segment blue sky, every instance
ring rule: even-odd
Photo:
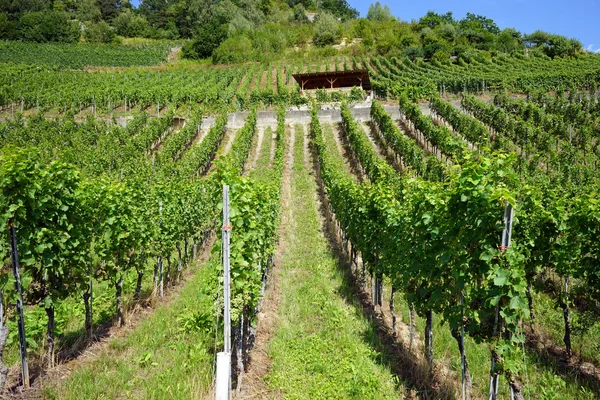
[[[440,1],[384,1],[379,2],[390,5],[393,15],[407,21],[421,18],[429,9],[441,13],[452,11],[456,19],[463,18],[467,12],[484,15],[493,19],[500,28],[513,27],[524,33],[530,33],[538,29],[579,39],[587,50],[600,50],[600,0],[572,0],[568,1],[548,0],[544,1],[538,0],[468,0],[456,2]],[[361,16],[365,16],[372,0],[348,0],[349,4],[360,11]],[[134,5],[138,4],[140,0],[131,0]]]

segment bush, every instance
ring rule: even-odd
[[[315,27],[315,34],[313,40],[314,44],[318,46],[324,46],[333,44],[339,39],[341,35],[340,30],[340,25],[336,18],[332,14],[323,13],[318,15],[318,20]]]
[[[84,36],[85,40],[91,43],[110,43],[114,42],[116,38],[116,34],[113,28],[109,24],[102,20],[100,23],[88,25],[84,31]]]
[[[351,90],[349,97],[349,101],[353,103],[362,101],[365,96],[365,91],[357,87],[353,87]]]
[[[256,56],[255,60],[260,61],[269,62],[278,57],[285,52],[288,46],[288,42],[283,31],[276,26],[268,24],[261,29],[254,31],[252,39],[254,50]]]
[[[297,106],[305,105],[308,104],[308,99],[305,97],[301,95],[299,91],[292,91],[294,92],[290,93],[290,99],[289,97],[290,104]]]
[[[312,25],[308,24],[304,24],[296,26],[292,29],[288,29],[285,31],[287,36],[288,41],[290,46],[302,46],[308,43],[309,40],[313,38],[314,32]]]
[[[174,40],[178,38],[178,34],[177,31],[174,31],[170,29],[167,29],[150,27],[147,37],[151,39],[160,40]]]
[[[140,15],[135,15],[131,10],[127,10],[120,14],[112,21],[112,25],[115,27],[117,34],[126,37],[138,37],[145,36],[148,32],[149,27],[148,22],[145,17]]]
[[[70,21],[67,13],[63,12],[47,11],[49,12],[32,12],[23,14],[20,20],[20,32],[17,36],[26,41],[30,41],[42,43],[45,42],[57,42],[70,43],[79,40],[80,32],[78,23]]]
[[[316,98],[317,102],[321,103],[325,103],[330,101],[330,97],[326,89],[317,89],[316,92]]]
[[[437,62],[444,64],[449,64],[450,62],[450,57],[451,57],[449,53],[443,50],[439,50],[434,53],[432,57],[432,61]]]
[[[345,98],[344,94],[338,91],[335,91],[330,94],[330,98],[332,102],[340,102]]]
[[[306,15],[306,11],[305,7],[301,4],[296,4],[293,9],[293,21],[301,23],[308,23],[309,21],[307,16]]]
[[[422,48],[417,46],[410,46],[404,50],[403,54],[407,57],[414,61],[418,58],[420,58],[424,57],[424,52]]]
[[[213,64],[241,63],[253,60],[253,44],[251,39],[243,35],[229,38],[221,43],[218,48],[215,49],[212,55]]]

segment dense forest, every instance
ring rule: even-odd
[[[118,43],[125,37],[144,37],[154,39],[184,40],[183,57],[193,59],[212,58],[213,63],[236,63],[250,61],[270,61],[303,50],[316,51],[323,55],[332,55],[341,50],[355,56],[372,55],[406,56],[414,60],[420,58],[445,62],[488,58],[497,54],[538,50],[550,57],[574,56],[582,52],[582,44],[577,40],[541,31],[526,34],[511,28],[500,29],[494,21],[486,17],[469,13],[459,20],[451,12],[440,14],[431,11],[417,21],[408,22],[392,15],[389,7],[376,3],[371,5],[365,18],[359,18],[359,13],[344,0],[228,0],[216,2],[209,0],[142,0],[136,9],[128,0],[0,0],[0,39],[39,42],[59,42]],[[337,44],[337,49],[330,47]]]

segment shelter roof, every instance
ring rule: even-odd
[[[352,71],[337,71],[299,74],[293,74],[293,76],[303,90],[318,89],[325,89],[349,87],[362,87],[364,90],[371,91],[371,84],[369,74],[367,70],[354,70]]]

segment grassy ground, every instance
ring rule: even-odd
[[[269,170],[271,148],[273,141],[272,137],[273,133],[272,129],[269,127],[267,127],[264,132],[260,150],[258,149],[259,153],[256,162],[255,169],[252,171],[251,176],[259,180],[265,180],[269,175],[268,168]]]
[[[600,365],[600,321],[595,317],[588,319],[574,307],[571,307],[570,313],[573,332],[571,337],[573,349],[576,358],[583,355],[583,359],[593,362],[597,365]],[[552,339],[552,341],[560,346],[564,346],[564,320],[561,308],[557,307],[557,301],[547,294],[534,291],[533,298],[536,330],[542,331]]]
[[[113,399],[117,398],[164,399],[168,398],[189,399],[199,399],[210,391],[213,373],[215,341],[214,301],[211,295],[202,289],[216,284],[214,269],[208,262],[197,271],[173,299],[160,305],[149,318],[145,319],[129,334],[113,338],[88,360],[84,358],[71,367],[74,371],[69,378],[45,389],[44,397],[55,399]]]
[[[532,399],[592,399],[597,398],[594,393],[582,387],[571,377],[561,375],[555,365],[546,365],[536,353],[528,351],[526,360],[528,381],[525,391],[526,397],[529,393]],[[488,347],[484,344],[477,344],[467,335],[465,342],[466,353],[473,381],[473,398],[486,398],[488,392],[490,360],[490,353]],[[455,340],[451,335],[447,325],[441,326],[441,318],[434,316],[434,356],[437,364],[446,364],[453,370],[457,380],[460,380],[460,354]],[[409,323],[409,305],[399,292],[396,296],[396,311],[402,321]],[[509,398],[508,385],[505,379],[501,376],[499,388],[499,395],[503,398]],[[425,318],[416,317],[416,330],[422,337],[425,326]],[[385,304],[389,304],[389,285],[384,292],[386,297]]]
[[[58,302],[55,310],[56,322],[57,352],[60,358],[61,351],[68,353],[75,350],[74,346],[81,345],[80,341],[85,337],[85,310],[82,295],[75,295]],[[46,343],[45,339],[47,320],[46,313],[42,304],[37,306],[26,306],[24,312],[30,362],[35,364],[44,357]],[[115,311],[115,286],[109,281],[94,281],[93,283],[93,329],[111,324]],[[15,319],[9,319],[7,323],[9,330],[9,340],[3,355],[3,362],[8,365],[20,365],[18,343],[18,332]],[[137,278],[136,270],[131,270],[124,273],[123,290],[123,299],[125,310],[129,309],[135,304],[134,295]],[[143,303],[145,299],[160,301],[156,298],[152,299],[153,283],[152,271],[154,259],[147,261],[140,298]],[[172,255],[172,260],[177,260],[176,255]]]
[[[285,252],[279,271],[281,275],[281,303],[278,315],[280,323],[268,350],[273,364],[266,378],[267,384],[283,398],[298,399],[339,398],[381,399],[386,398],[403,398],[403,392],[393,374],[380,362],[382,357],[368,343],[374,340],[373,327],[362,316],[360,305],[348,301],[343,294],[347,290],[335,259],[321,230],[320,218],[316,203],[316,184],[309,165],[304,160],[304,147],[303,128],[296,126],[291,204],[284,205],[284,211],[292,214],[292,220],[285,226],[282,239]]]

